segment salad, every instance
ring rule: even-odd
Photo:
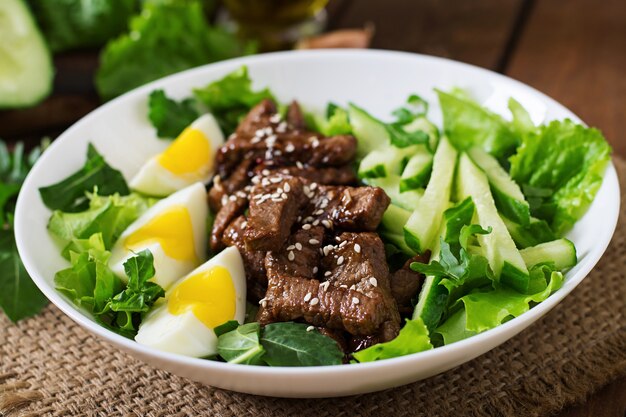
[[[444,124],[439,128],[429,120],[429,103],[414,94],[392,114],[393,122],[380,121],[354,102],[344,107],[330,102],[324,114],[308,111],[296,103],[278,103],[270,89],[254,90],[245,66],[221,79],[193,91],[193,96],[181,101],[171,100],[161,89],[150,93],[147,116],[160,140],[170,141],[162,153],[146,156],[146,162],[133,178],[126,178],[90,144],[84,167],[62,181],[39,189],[42,200],[52,211],[48,227],[69,267],[55,273],[56,288],[110,330],[157,349],[189,356],[239,364],[277,366],[314,366],[368,362],[406,355],[453,343],[495,327],[526,312],[562,286],[564,271],[578,263],[575,245],[564,236],[585,213],[600,187],[612,151],[600,132],[564,119],[535,127],[524,107],[510,98],[511,121],[481,106],[464,90],[437,91]]]

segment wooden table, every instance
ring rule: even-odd
[[[503,73],[537,88],[567,106],[589,124],[600,128],[611,143],[617,155],[626,157],[626,141],[621,137],[626,107],[626,0],[607,0],[600,2],[589,0],[470,0],[457,2],[436,0],[333,0],[329,6],[329,29],[362,27],[365,23],[372,22],[377,30],[371,46],[375,48],[409,51],[452,58]],[[0,136],[9,141],[20,140],[35,143],[44,135],[55,136],[76,120],[99,105],[92,83],[93,72],[97,65],[97,53],[84,52],[58,55],[55,59],[57,74],[53,96],[37,107],[25,110],[0,112]],[[558,415],[564,417],[623,417],[626,412],[626,377],[609,385],[592,396],[583,404],[567,408]]]

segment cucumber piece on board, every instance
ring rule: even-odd
[[[27,6],[23,0],[0,0],[0,108],[18,108],[32,106],[44,99],[51,91],[54,72],[51,57],[46,44]]]

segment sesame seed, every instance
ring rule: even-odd
[[[264,133],[265,135],[264,129],[259,129],[255,131],[255,136],[260,137],[264,136]]]
[[[291,143],[288,143],[285,148],[285,151],[288,153],[290,153],[294,151],[295,150],[295,146]]]
[[[295,245],[291,245],[286,248],[287,251],[291,251],[295,249]]]
[[[309,224],[304,224],[303,226],[302,224],[302,228],[303,230],[307,230],[311,229],[311,225]]]
[[[370,284],[375,287],[377,287],[377,279],[374,277],[370,277],[369,280]]]
[[[275,184],[278,183],[282,182],[282,178],[278,177],[272,177],[271,179],[270,177],[270,182]]]
[[[253,137],[255,138],[252,138],[251,142],[252,144],[256,144],[260,142],[261,140],[261,138],[257,136]]]
[[[262,175],[267,176],[271,175],[270,174],[270,171],[268,169],[264,169],[261,171]]]
[[[229,195],[229,200],[233,202],[237,200],[237,197],[235,195],[231,195],[230,197]]]
[[[291,251],[288,253],[288,257],[289,261],[293,261],[295,259],[295,255],[293,251]]]
[[[347,243],[347,241],[343,241],[339,244],[339,248],[343,248]]]
[[[252,181],[253,184],[259,184],[260,182],[260,178],[258,176],[254,176],[251,181]]]
[[[357,253],[361,253],[361,246],[357,243],[355,243],[354,246],[354,251]]]
[[[272,123],[279,123],[281,120],[281,115],[278,113],[277,113],[273,115],[269,118],[269,121]]]
[[[356,285],[354,284],[350,286],[350,290],[356,290]]]
[[[334,248],[332,245],[328,245],[324,247],[323,250],[325,256],[328,256],[329,252]]]
[[[316,265],[313,269],[313,273],[316,274],[319,270],[319,269]]]
[[[314,220],[313,217],[309,216],[307,217],[303,220],[305,223],[309,223],[313,221]]]
[[[280,150],[276,150],[274,153],[276,156],[280,156],[282,153]]]
[[[357,297],[353,297],[352,300],[352,304],[359,304],[359,299]]]
[[[322,220],[322,224],[327,228],[329,229],[332,228],[332,223],[328,220]]]
[[[296,160],[296,165],[298,169],[303,169],[304,167],[305,166],[301,163],[303,162],[297,161]]]
[[[313,331],[315,328],[314,326],[308,326],[306,329],[307,332]]]
[[[285,183],[283,187],[285,193],[286,193],[290,192],[291,188],[289,184],[290,183]]]
[[[319,303],[319,299],[316,297],[312,299],[311,298],[310,305],[312,305],[313,306],[318,304]]]
[[[324,213],[324,210],[320,210],[322,209],[316,211],[312,214],[316,215],[320,215]]]
[[[347,285],[343,284],[339,286],[341,287],[340,288],[348,289],[346,288],[348,288]]]
[[[280,202],[285,201],[281,198],[272,198],[272,201],[276,202]]]
[[[265,301],[266,301],[266,298],[263,298],[259,300],[259,304],[260,304]]]
[[[309,292],[305,295],[304,300],[304,302],[309,302],[307,301],[311,300],[312,296],[311,292]]]
[[[277,187],[276,193],[281,194],[283,193],[283,190],[280,186],[278,189]]]
[[[309,187],[305,185],[303,188],[303,192],[306,194],[309,194],[310,193],[310,189]]]
[[[267,302],[268,301],[264,300],[259,304],[264,308],[267,307]]]
[[[288,199],[288,195],[286,193],[282,193],[281,196],[281,198],[286,199],[284,200]]]
[[[262,182],[261,183],[264,187],[268,187],[270,184],[269,180],[267,178],[263,178]]]
[[[337,259],[337,265],[339,265],[343,264],[344,260],[344,258],[345,257],[341,256]]]
[[[321,243],[318,241],[320,240],[314,239],[310,239],[309,242],[309,244],[314,245]]]
[[[300,251],[300,249],[301,251],[303,247],[301,243],[297,242],[295,245],[296,249]]]
[[[330,281],[325,281],[325,282],[321,284],[322,289],[325,291],[327,291],[330,285]]]
[[[311,191],[312,190],[315,190],[316,189],[318,185],[317,183],[313,182],[310,186]]]
[[[227,204],[228,202],[228,197],[227,195],[223,195],[221,199],[221,205],[223,206]]]
[[[241,224],[241,228],[244,229],[247,227],[247,221],[243,221]]]
[[[317,220],[314,220],[312,224],[313,226],[317,226],[320,222],[320,221],[316,219]]]
[[[331,271],[326,271],[324,274],[325,277],[327,277],[331,275],[332,274]]]
[[[237,191],[237,194],[236,192],[237,197],[243,198],[247,198],[247,196],[245,192],[241,191]]]

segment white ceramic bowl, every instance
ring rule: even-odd
[[[441,119],[432,87],[445,89],[455,86],[468,88],[487,106],[505,115],[507,98],[513,96],[526,107],[535,123],[568,117],[580,121],[574,114],[550,98],[527,86],[493,72],[449,60],[407,53],[353,50],[287,52],[241,58],[189,70],[146,85],[106,104],[82,119],[60,136],[41,157],[27,178],[17,202],[15,228],[18,249],[28,271],[44,294],[68,316],[86,329],[148,364],[209,385],[242,392],[273,396],[300,397],[342,396],[379,390],[426,378],[457,366],[490,350],[517,334],[550,310],[581,282],[603,254],[615,229],[619,208],[619,187],[614,165],[609,166],[602,186],[590,209],[568,236],[576,244],[580,262],[567,273],[564,286],[542,303],[521,316],[493,329],[468,339],[440,348],[403,357],[365,364],[305,368],[276,368],[228,364],[164,353],[138,344],[105,329],[54,289],[53,278],[56,271],[68,266],[45,228],[50,213],[39,197],[38,188],[60,180],[83,165],[87,143],[91,141],[110,163],[130,178],[147,159],[167,144],[157,139],[146,117],[146,98],[154,88],[164,88],[169,95],[178,98],[189,95],[192,88],[205,85],[246,64],[256,87],[269,86],[281,102],[296,98],[308,108],[323,109],[328,101],[344,104],[351,100],[382,118],[388,118],[390,111],[402,104],[410,93],[417,93],[431,102],[431,118],[439,123]]]

